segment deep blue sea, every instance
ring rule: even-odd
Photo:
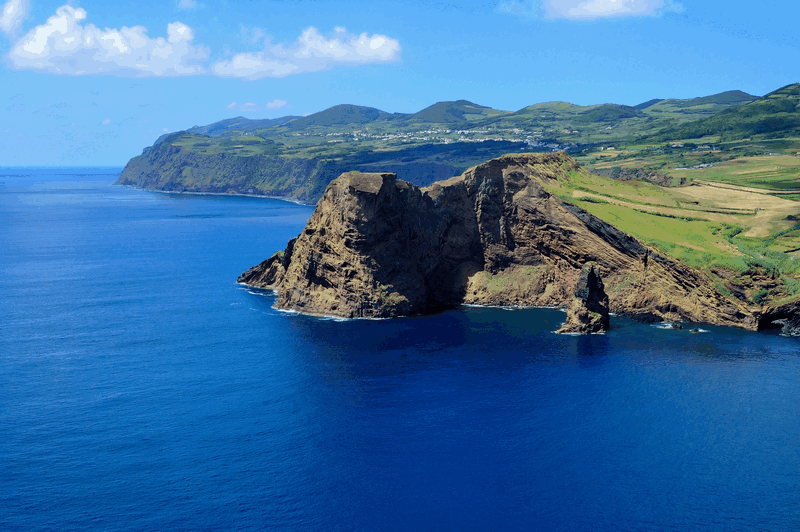
[[[274,311],[274,296],[237,286],[236,276],[281,248],[301,231],[313,208],[269,199],[154,194],[111,185],[119,169],[0,169],[0,530],[476,530],[602,531],[607,530],[800,530],[800,340],[709,326],[704,333],[662,329],[612,317],[613,331],[598,337],[555,336],[563,315],[560,311],[460,308],[432,316],[380,321],[339,321]]]

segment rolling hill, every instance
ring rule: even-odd
[[[718,136],[720,140],[732,140],[748,138],[780,138],[800,134],[800,83],[795,83],[781,88],[762,97],[733,108],[727,109],[711,117],[690,122],[674,127],[668,127],[652,135],[643,137],[642,141],[663,141],[675,139],[698,139],[710,136]]]
[[[327,127],[346,125],[360,125],[387,119],[391,116],[390,114],[375,108],[346,104],[342,104],[330,108],[301,118],[297,118],[288,123],[288,127],[293,130],[301,130],[310,126]]]
[[[420,122],[436,124],[450,124],[493,117],[506,114],[507,112],[476,104],[466,100],[459,100],[455,101],[445,101],[436,103],[422,110],[407,117],[407,122]]]

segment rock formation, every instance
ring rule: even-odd
[[[347,173],[334,180],[327,188],[303,232],[287,245],[287,249],[241,275],[239,282],[278,291],[276,307],[320,315],[351,317],[384,317],[423,313],[433,309],[465,303],[484,305],[564,306],[572,299],[581,268],[588,262],[595,262],[604,274],[611,312],[646,314],[673,321],[686,320],[755,328],[758,321],[743,304],[728,299],[716,289],[713,282],[703,274],[643,246],[639,241],[546,190],[583,169],[564,153],[510,155],[488,161],[457,176],[422,189],[397,179],[394,174]]]
[[[781,328],[781,335],[791,337],[800,337],[800,303],[794,302],[782,305],[765,307],[760,317],[758,330]]]
[[[609,299],[605,291],[598,266],[594,263],[587,263],[582,268],[575,289],[575,295],[567,311],[567,318],[557,333],[586,334],[602,333],[609,329]]]

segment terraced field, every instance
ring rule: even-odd
[[[781,272],[792,278],[800,273],[800,203],[781,191],[695,180],[687,185],[666,187],[640,180],[622,181],[600,176],[575,173],[570,180],[551,184],[551,191],[568,201],[573,202],[602,219],[635,236],[642,241],[697,268],[709,272],[719,269],[743,272],[755,265]]]
[[[800,189],[800,157],[793,155],[775,155],[738,158],[722,162],[717,165],[708,168],[677,170],[671,171],[670,175],[679,178],[683,177],[688,179],[726,183],[753,188],[767,189],[777,194],[797,194]]]

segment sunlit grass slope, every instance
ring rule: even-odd
[[[800,284],[796,279],[800,274],[800,202],[756,188],[700,182],[684,186],[666,187],[640,180],[622,181],[596,175],[580,170],[547,185],[551,192],[578,205],[594,215],[632,235],[647,245],[720,279],[720,287],[728,278],[740,279],[755,276],[774,276],[779,284],[772,292],[761,290],[751,296],[759,295],[757,303],[800,297]]]

